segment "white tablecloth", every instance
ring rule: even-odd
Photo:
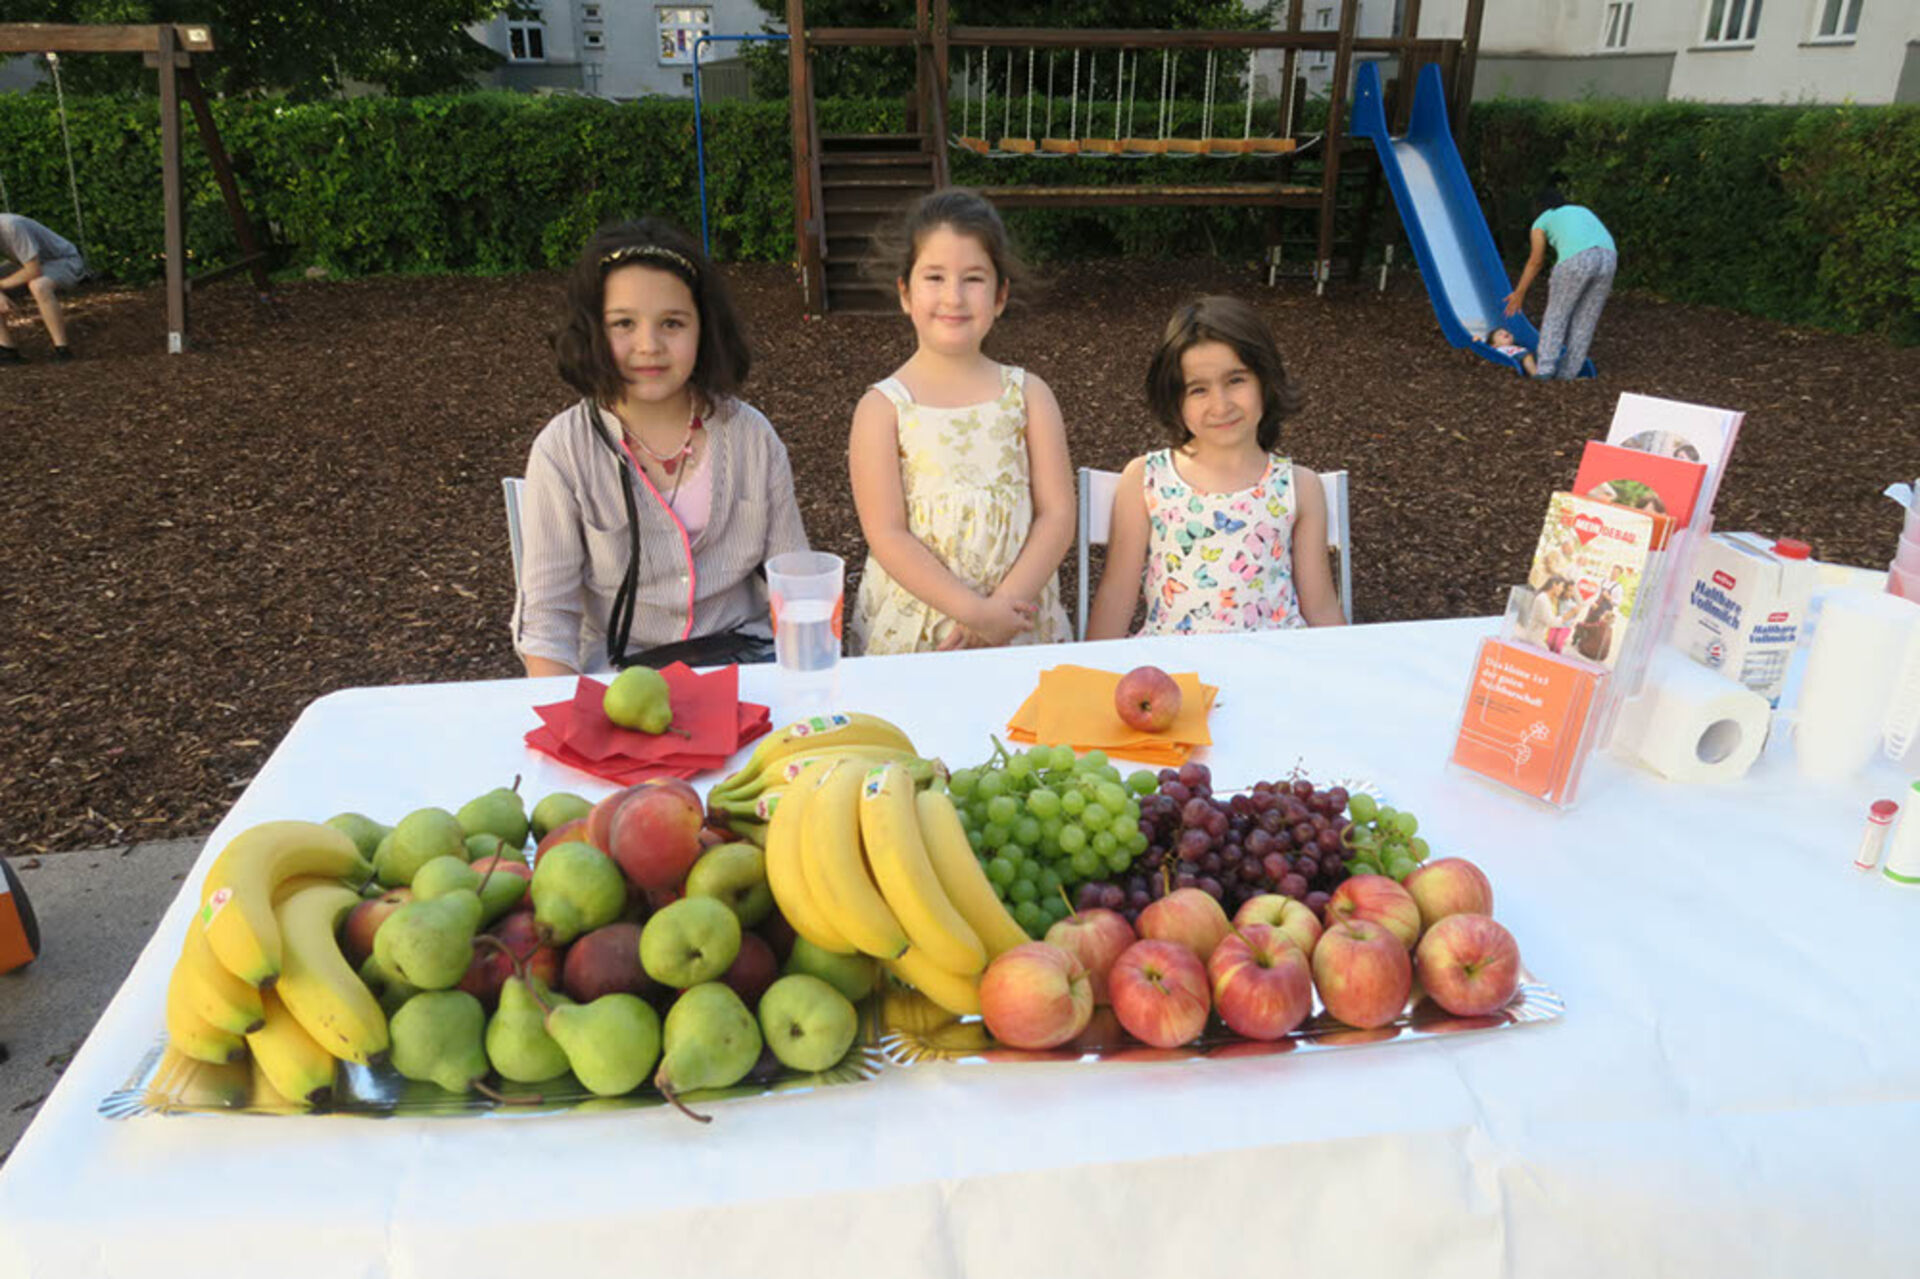
[[[1421,819],[1438,852],[1469,855],[1486,869],[1531,969],[1567,1000],[1563,1021],[1506,1031],[1290,1057],[1129,1065],[917,1066],[859,1085],[719,1105],[704,1128],[665,1109],[514,1120],[96,1116],[159,1032],[166,975],[208,855],[0,1176],[0,1273],[54,1279],[89,1276],[814,1275],[1191,1275],[1222,1271],[1383,1275],[1911,1275],[1920,1271],[1920,1218],[1910,1188],[1920,1144],[1920,895],[1849,867],[1868,800],[1904,783],[1891,764],[1841,789],[1803,787],[1787,753],[1772,750],[1742,784],[1687,790],[1597,759],[1576,812],[1546,813],[1445,766],[1480,621],[1443,623],[856,661],[842,666],[842,704],[897,718],[926,753],[975,762],[1045,666],[1067,658],[1119,670],[1149,660],[1220,684],[1211,761],[1222,786],[1283,774],[1301,760],[1317,775],[1370,777]],[[565,696],[566,680],[346,690],[311,705],[214,835],[211,848],[253,822],[358,809],[390,821],[423,804],[452,805],[524,771],[523,793],[607,790],[524,749],[533,704]],[[779,704],[775,670],[747,668],[742,696]]]

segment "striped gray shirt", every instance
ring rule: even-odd
[[[712,492],[708,525],[688,543],[679,523],[627,459],[606,446],[621,437],[618,420],[584,400],[554,417],[540,432],[530,452],[521,503],[523,555],[512,626],[516,653],[553,659],[585,672],[609,670],[605,641],[615,595],[624,580],[631,547],[621,484],[631,485],[640,528],[636,599],[628,652],[739,628],[767,637],[770,631],[765,583],[754,571],[770,556],[809,548],[797,505],[786,449],[763,414],[743,401],[726,401],[706,424]]]

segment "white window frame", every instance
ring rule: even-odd
[[[506,52],[509,62],[517,64],[531,64],[547,62],[545,23],[541,18],[528,20],[509,19],[506,24]],[[521,53],[514,53],[514,39],[517,34],[521,37]],[[538,53],[533,52],[536,40],[538,44]]]
[[[1748,47],[1754,45],[1764,0],[1709,0],[1706,9],[1706,17],[1702,39],[1703,44],[1714,47]]]
[[[1623,50],[1628,47],[1634,7],[1633,0],[1610,0],[1602,6],[1603,18],[1600,46],[1603,50]]]
[[[1813,0],[1812,21],[1809,42],[1823,44],[1851,44],[1856,42],[1859,24],[1864,6],[1863,0]],[[1834,23],[1834,29],[1830,31],[1824,29],[1830,17]]]
[[[582,48],[589,51],[603,51],[605,47],[605,40],[604,31],[597,27],[582,30]]]
[[[692,66],[692,47],[700,35],[710,35],[713,31],[713,5],[661,5],[654,8],[656,28],[656,56],[660,66]],[[680,17],[697,13],[705,15],[704,22],[692,17]],[[672,39],[669,33],[684,34],[686,39]]]
[[[603,5],[599,3],[590,3],[581,5],[581,18],[584,23],[602,23],[604,12]]]

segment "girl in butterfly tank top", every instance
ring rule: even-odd
[[[1105,569],[1088,618],[1087,640],[1126,636],[1144,589],[1147,600],[1143,634],[1201,633],[1344,624],[1328,563],[1326,501],[1318,475],[1275,452],[1282,420],[1298,410],[1302,396],[1288,381],[1269,328],[1254,308],[1230,297],[1204,297],[1176,312],[1147,371],[1147,402],[1176,444],[1130,461],[1116,489]]]

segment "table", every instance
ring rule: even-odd
[[[843,705],[897,718],[926,753],[975,762],[1046,664],[1069,659],[1118,670],[1149,661],[1220,684],[1211,762],[1223,786],[1285,773],[1300,759],[1317,775],[1370,777],[1420,818],[1435,847],[1481,863],[1532,970],[1566,998],[1564,1020],[1503,1032],[1289,1057],[1126,1065],[932,1065],[889,1071],[870,1083],[720,1105],[706,1128],[661,1108],[531,1119],[185,1116],[106,1121],[94,1113],[158,1034],[166,974],[208,854],[0,1176],[0,1274],[28,1276],[721,1275],[1195,1275],[1228,1268],[1373,1275],[1912,1275],[1920,1265],[1920,1220],[1906,1186],[1920,1141],[1920,895],[1849,868],[1868,800],[1904,780],[1891,764],[1847,787],[1811,790],[1773,750],[1744,781],[1722,788],[1680,788],[1602,758],[1592,763],[1579,809],[1562,815],[1531,807],[1444,764],[1482,620],[851,661],[842,666]],[[565,695],[565,680],[345,690],[309,706],[213,837],[210,850],[253,821],[363,809],[388,820],[425,803],[452,805],[524,771],[523,792],[604,791],[521,746],[533,704]],[[777,700],[776,671],[747,668],[742,696]]]

